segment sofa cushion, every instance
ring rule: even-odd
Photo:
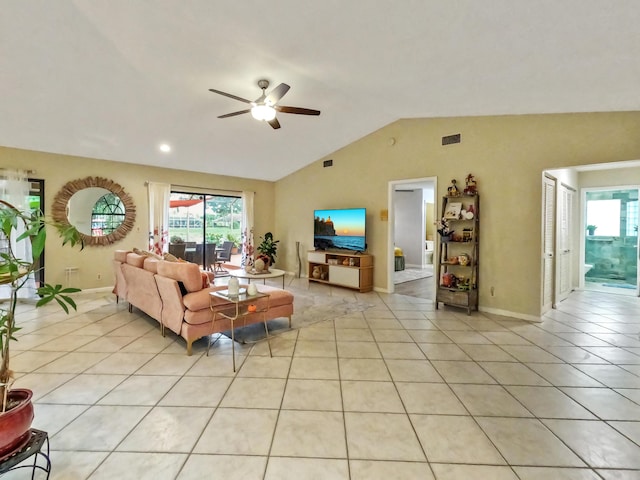
[[[114,255],[114,260],[117,261],[121,263],[126,263],[127,255],[127,254],[131,252],[132,251],[126,250],[115,250]]]
[[[192,311],[196,311],[205,309],[209,309],[211,301],[216,305],[222,305],[230,302],[217,296],[211,297],[209,293],[215,291],[226,290],[228,286],[216,286],[196,292],[189,293],[183,296],[183,302],[186,308]],[[269,298],[270,308],[293,303],[293,294],[285,290],[269,286],[259,285],[257,287],[259,292],[269,294]],[[246,288],[246,284],[241,287]]]
[[[202,277],[200,271],[199,266],[193,263],[185,262],[173,262],[163,261],[158,263],[158,274],[172,279],[182,283],[187,292],[196,292],[202,290]]]
[[[150,256],[146,256],[146,257],[143,264],[143,268],[155,274],[157,272],[159,260],[155,258]]]
[[[135,267],[142,268],[143,268],[144,262],[144,260],[148,257],[131,252],[127,254],[126,259],[126,263]]]

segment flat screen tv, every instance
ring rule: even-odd
[[[352,252],[365,252],[367,247],[366,242],[366,208],[347,208],[345,209],[326,209],[314,211],[314,248],[317,250],[322,250]]]

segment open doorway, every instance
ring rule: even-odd
[[[583,203],[584,207],[584,241],[583,256],[584,260],[583,279],[585,289],[611,292],[621,294],[638,295],[638,187],[619,187],[614,188],[584,189]]]
[[[388,287],[389,291],[405,295],[432,300],[435,298],[435,282],[433,278],[433,269],[436,201],[435,203],[436,178],[422,178],[389,182],[389,254]]]

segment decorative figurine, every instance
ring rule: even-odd
[[[477,193],[477,187],[476,182],[473,175],[469,174],[466,178],[466,186],[464,190],[464,194],[467,195],[476,195]]]
[[[448,196],[459,196],[460,192],[456,184],[458,182],[454,179],[451,179],[451,184],[448,188]]]

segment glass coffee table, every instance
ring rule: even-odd
[[[243,269],[229,270],[229,274],[232,276],[243,279],[248,279],[249,283],[253,280],[263,280],[263,284],[266,284],[266,279],[282,277],[282,289],[284,289],[285,283],[285,271],[278,269],[272,268],[266,273],[256,273],[248,272]]]
[[[241,288],[239,295],[229,295],[228,290],[223,290],[210,292],[210,308],[212,312],[212,331],[215,331],[215,322],[223,319],[230,320],[232,347],[233,371],[236,372],[235,355],[235,330],[237,321],[242,320],[244,324],[241,326],[246,326],[246,319],[248,315],[257,314],[262,314],[262,316],[270,357],[272,357],[269,335],[266,318],[266,314],[269,310],[270,306],[270,298],[269,294],[258,292],[253,295],[248,294],[245,288]],[[211,344],[211,335],[209,335],[207,351],[208,357]],[[215,299],[222,299],[227,303],[216,303]],[[257,302],[262,299],[266,299],[266,301]]]

